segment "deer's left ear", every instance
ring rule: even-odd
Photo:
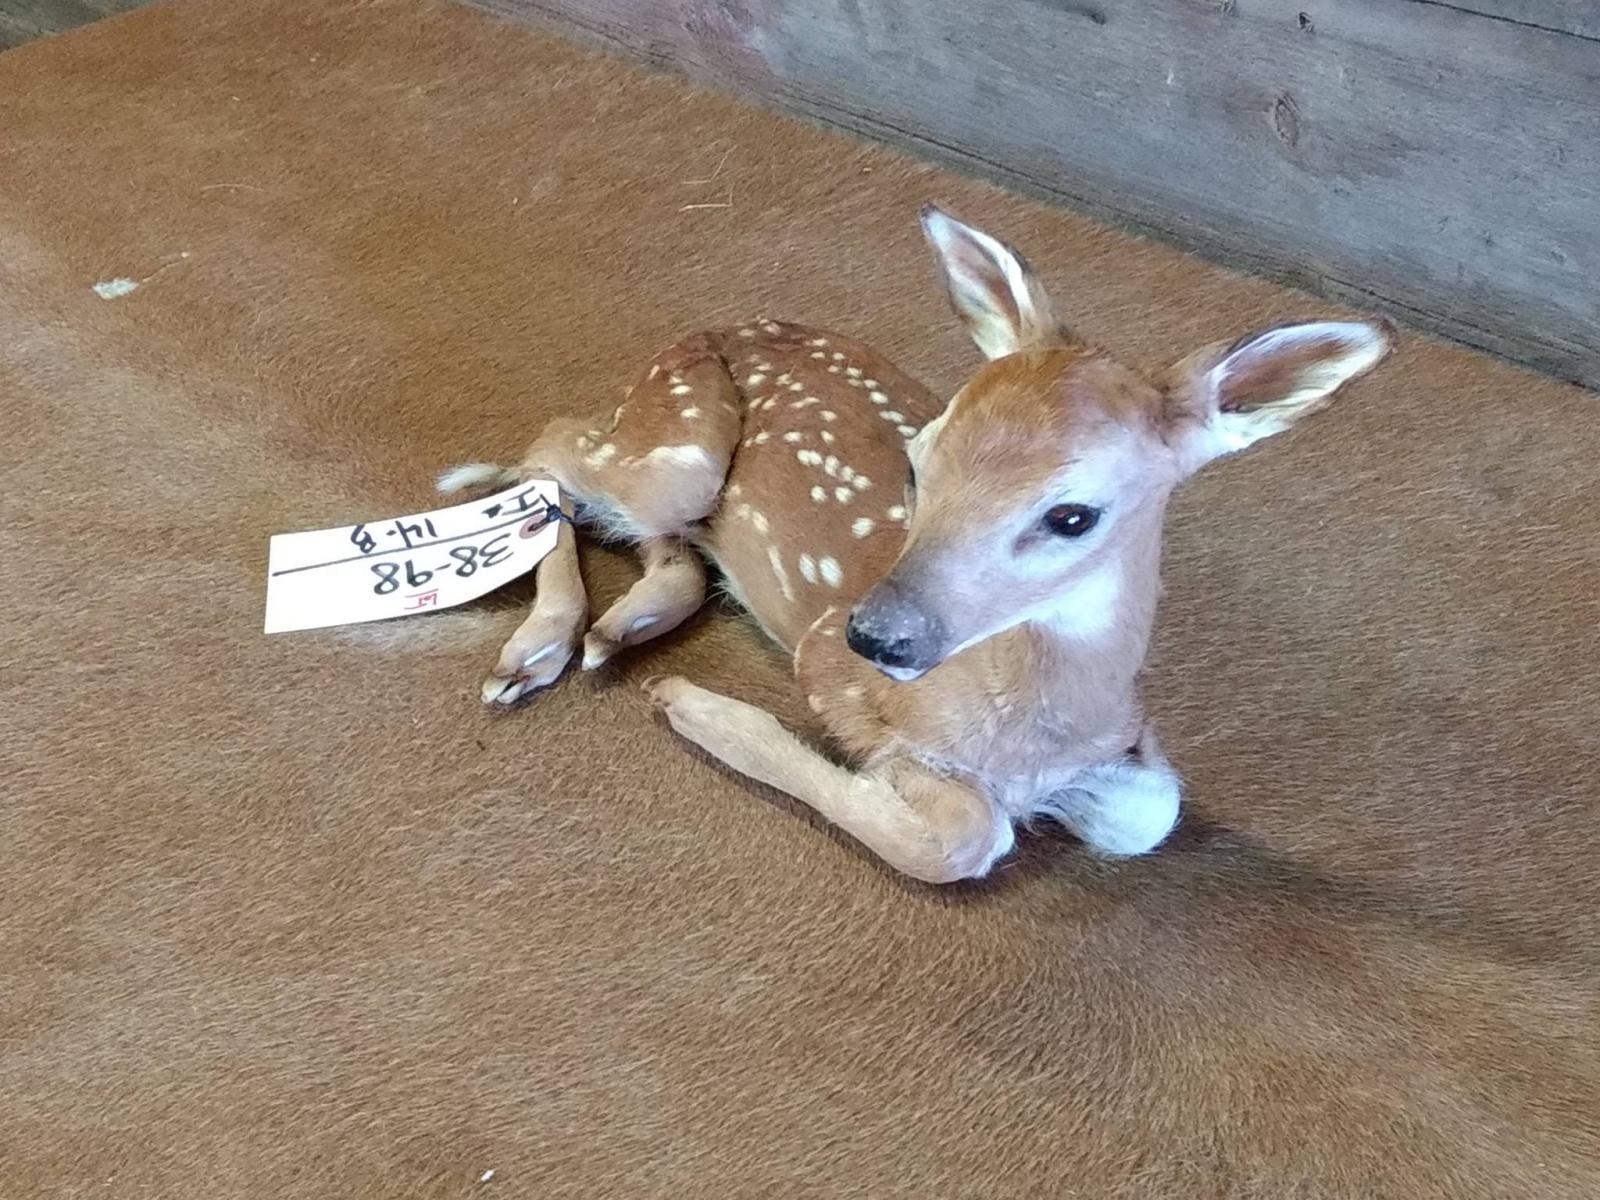
[[[1195,468],[1215,456],[1240,450],[1260,439],[1281,432],[1324,404],[1345,384],[1373,369],[1391,349],[1391,326],[1359,322],[1316,322],[1287,325],[1253,334],[1229,346],[1211,346],[1181,361],[1170,371],[1168,391],[1175,436]]]

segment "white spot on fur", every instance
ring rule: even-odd
[[[819,465],[822,461],[822,455],[817,451],[810,449],[802,449],[796,453],[796,458],[802,465],[813,466]]]
[[[841,587],[843,580],[842,569],[838,561],[830,555],[819,560],[817,567],[824,581],[830,586],[836,588]]]
[[[856,378],[849,378],[844,381],[850,386],[859,388],[863,386],[861,380]]]
[[[907,509],[902,505],[893,505],[887,509],[886,515],[890,520],[897,521],[903,521],[907,516]]]
[[[481,463],[466,463],[447,469],[437,477],[435,488],[442,493],[453,493],[467,488],[492,483],[511,483],[518,477],[515,472],[493,464]]]
[[[864,386],[870,389],[875,389],[879,387],[879,381],[871,378],[867,378],[863,380]]]
[[[865,693],[864,687],[857,685],[853,685],[844,689],[842,695],[847,699],[854,700],[858,700],[864,697]]]
[[[819,485],[814,485],[810,490],[810,495],[814,502],[819,503],[824,503],[827,498],[827,493],[825,489]]]
[[[917,432],[916,428],[910,425],[903,424],[897,427],[897,430],[901,436],[909,440],[915,436]]]
[[[684,395],[689,394],[693,390],[692,386],[684,383],[680,383],[670,389],[672,395]]]
[[[780,326],[772,321],[767,321],[762,323],[762,329],[771,334],[777,334],[781,332]]]
[[[694,405],[681,410],[680,414],[683,418],[691,420],[696,419],[701,415],[700,409]]]
[[[767,517],[759,511],[752,510],[750,517],[751,522],[759,533],[764,534],[769,533],[769,522]]]
[[[808,340],[807,344],[814,347],[824,347],[829,344],[826,338],[819,337]]]
[[[875,523],[870,517],[859,517],[852,523],[852,533],[858,539],[867,537],[875,527]]]
[[[827,357],[826,353],[821,351],[815,351],[810,354],[810,358],[821,360]]]
[[[872,481],[869,477],[859,474],[854,479],[853,484],[858,492],[863,492],[872,486]]]
[[[887,395],[880,391],[871,391],[868,398],[875,404],[883,405],[887,403],[888,399]]]
[[[808,583],[815,583],[817,579],[817,568],[815,560],[808,554],[803,553],[799,556],[798,563],[800,572]]]
[[[823,442],[830,445],[834,444],[835,440],[835,436],[831,431],[825,430],[821,430],[820,435]]]
[[[770,432],[763,430],[755,435],[752,440],[757,445],[765,444],[770,438]]]
[[[645,456],[647,462],[665,464],[676,467],[708,467],[713,464],[709,453],[699,445],[687,444],[681,445],[656,447]]]
[[[864,372],[858,367],[852,366],[847,368],[846,374],[858,378],[862,376]]]
[[[819,415],[822,420],[828,422],[833,422],[837,420],[837,414],[831,410],[821,410]]]
[[[805,434],[799,431],[791,431],[783,434],[783,441],[793,444],[798,443],[804,440]]]
[[[738,336],[745,338],[753,338],[757,332],[752,328],[742,328],[738,330]]]
[[[584,459],[585,465],[592,467],[598,467],[602,466],[614,458],[618,452],[615,443],[606,443],[601,445],[591,454]]]
[[[769,546],[767,552],[770,565],[785,600],[793,601],[794,597],[793,587],[787,572],[783,565],[778,548],[774,546]]]
[[[494,1169],[488,1169],[482,1173],[479,1179],[479,1183],[486,1183],[491,1181],[496,1173]]]
[[[735,483],[728,486],[726,490],[726,496],[730,498],[736,498],[742,495],[742,485]]]
[[[840,465],[840,460],[835,456],[830,454],[823,459],[822,464],[824,473],[831,477],[837,477]]]
[[[1085,640],[1103,635],[1114,627],[1122,589],[1121,573],[1115,565],[1108,564],[1093,571],[1077,584],[1055,597],[1037,619],[1053,631],[1064,636]]]
[[[98,282],[92,285],[92,289],[98,297],[104,300],[110,300],[130,294],[138,289],[140,285],[138,281],[128,278],[119,277],[110,280]]]
[[[647,380],[653,380],[658,377],[661,371],[661,368],[659,364],[653,364],[650,369],[647,375]]]
[[[836,364],[830,364],[827,368],[827,372],[834,374],[840,373],[841,368]]]
[[[804,385],[798,381],[792,381],[787,385],[790,391],[799,392],[804,390]]]
[[[887,410],[879,414],[883,419],[890,422],[901,423],[905,421],[904,415],[897,411],[891,410]]]
[[[823,711],[823,702],[821,697],[816,695],[808,695],[807,699],[809,707],[815,712],[819,714]]]
[[[746,384],[751,387],[758,386],[766,381],[767,375],[757,372],[749,375],[746,379]]]
[[[802,400],[791,402],[791,408],[795,410],[800,410],[820,403],[819,398],[812,396],[806,396]]]
[[[853,498],[854,494],[850,488],[845,486],[840,486],[835,489],[834,495],[838,503],[842,504],[847,503]]]
[[[846,357],[844,353],[840,352],[833,352],[831,356],[834,361],[843,361]]]

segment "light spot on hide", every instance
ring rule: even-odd
[[[99,298],[106,300],[115,299],[130,294],[138,289],[140,283],[132,279],[119,277],[110,280],[98,282],[92,285],[92,289]]]
[[[867,537],[875,527],[875,523],[870,517],[859,517],[852,523],[852,533],[858,539]]]
[[[815,560],[808,554],[801,553],[798,560],[799,570],[808,583],[815,583],[817,579],[817,569]]]
[[[791,582],[787,572],[783,565],[779,551],[776,546],[769,546],[767,551],[770,565],[784,598],[791,601],[795,598]]]
[[[696,419],[701,415],[699,407],[691,406],[681,410],[681,417],[691,420]]]
[[[830,586],[836,588],[841,587],[843,580],[842,569],[837,560],[829,556],[819,560],[817,567],[824,581]]]
[[[823,487],[814,485],[810,490],[810,495],[814,502],[819,503],[825,502],[827,498],[827,492]]]
[[[664,446],[653,449],[645,456],[646,462],[684,468],[697,467],[709,467],[711,463],[710,455],[699,445],[687,444],[686,445]]]

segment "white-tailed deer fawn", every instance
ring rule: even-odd
[[[586,632],[586,599],[570,524],[537,572],[537,599],[482,689],[485,701],[503,705],[557,679],[581,645],[584,668],[679,625],[705,600],[707,556],[732,593],[787,652],[811,705],[854,765],[842,768],[796,738],[765,711],[672,677],[645,685],[677,731],[731,767],[805,801],[901,871],[937,883],[982,875],[1013,845],[1013,822],[1042,814],[1059,819],[1100,852],[1130,856],[1154,849],[1177,823],[1180,785],[1144,719],[1136,681],[1155,616],[1163,512],[1173,487],[1207,461],[1286,428],[1386,355],[1386,333],[1368,323],[1322,322],[1284,326],[1189,354],[1159,379],[1146,379],[1065,332],[1024,259],[1001,242],[932,207],[922,217],[953,306],[988,361],[946,406],[865,346],[832,333],[768,321],[682,340],[656,358],[607,425],[553,421],[514,470],[474,463],[445,473],[440,490],[529,478],[555,478],[582,520],[640,545],[644,576]]]

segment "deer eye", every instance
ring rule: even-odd
[[[1102,510],[1082,504],[1059,504],[1047,510],[1043,518],[1044,525],[1052,533],[1059,536],[1073,538],[1080,537],[1092,530],[1099,521]]]

